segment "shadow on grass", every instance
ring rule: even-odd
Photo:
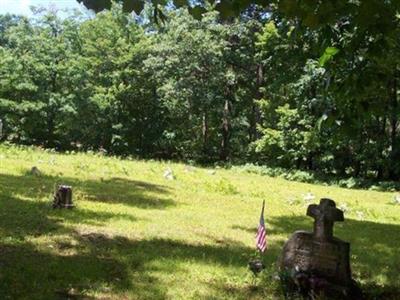
[[[75,193],[83,194],[85,200],[112,203],[120,203],[141,208],[162,209],[175,203],[171,200],[165,199],[166,188],[148,183],[115,178],[108,181],[80,181],[69,178],[61,178],[45,176],[38,177],[30,175],[16,176],[0,174],[0,299],[91,299],[85,295],[88,290],[115,295],[132,289],[133,282],[129,274],[132,270],[132,266],[124,262],[124,253],[112,253],[108,251],[113,244],[120,245],[121,240],[93,245],[93,241],[82,238],[77,239],[76,234],[71,227],[65,226],[65,221],[93,225],[100,225],[112,218],[122,218],[135,221],[135,217],[130,214],[95,211],[83,209],[78,208],[71,210],[52,210],[50,198],[55,183],[72,184]],[[163,298],[164,291],[158,289],[157,280],[144,272],[137,279],[138,286],[148,281],[153,286],[142,292],[150,298]],[[31,238],[43,238],[46,242],[32,245]],[[75,243],[68,242],[68,237],[76,239]],[[57,245],[51,245],[58,240]],[[49,201],[42,201],[48,197]]]
[[[65,231],[63,223],[67,221],[74,223],[81,223],[89,225],[100,225],[113,218],[122,218],[133,222],[137,220],[135,217],[129,214],[116,214],[109,212],[98,212],[84,209],[62,210],[54,210],[49,203],[41,201],[36,202],[23,200],[5,195],[0,192],[0,229],[1,237],[9,237],[13,239],[17,239],[24,240],[26,236],[38,237],[47,235],[53,232],[59,234]]]
[[[169,189],[168,187],[141,181],[122,179],[124,178],[111,178],[113,179],[100,181],[100,183],[96,181],[74,182],[72,184],[76,185],[78,189],[82,189],[83,192],[88,195],[88,200],[109,203],[120,203],[140,208],[144,208],[163,209],[175,205],[175,201],[164,196],[169,194]]]
[[[115,178],[107,181],[81,181],[69,178],[62,179],[57,177],[24,175],[18,176],[0,174],[0,231],[3,237],[9,236],[15,239],[23,239],[28,235],[38,236],[45,235],[63,228],[62,223],[66,221],[91,225],[101,225],[113,218],[135,221],[135,217],[127,213],[117,213],[102,211],[93,211],[79,207],[79,200],[75,200],[76,208],[72,210],[53,210],[51,206],[52,193],[56,183],[72,184],[74,193],[79,195],[78,199],[108,203],[119,203],[145,209],[163,209],[176,203],[174,201],[165,197],[168,192],[167,188],[149,183]]]
[[[258,228],[257,227],[257,226],[252,227],[248,227],[239,225],[235,225],[231,226],[232,229],[244,231],[248,233],[252,233],[254,234],[256,233]]]
[[[26,175],[18,176],[0,174],[0,184],[8,194],[40,199],[44,197],[48,197],[50,201],[55,188],[58,184],[65,184],[73,186],[73,193],[81,193],[85,200],[99,202],[121,204],[141,208],[163,209],[175,205],[175,201],[166,197],[170,193],[168,187],[163,186],[141,181],[130,180],[122,178],[114,178],[107,180],[80,180],[68,177],[48,176],[35,176],[26,171]]]
[[[65,222],[99,225],[116,216],[111,212],[101,212],[79,209],[79,202],[77,208],[72,210],[52,210],[50,201],[42,201],[50,196],[55,183],[60,183],[60,178],[45,176],[36,177],[31,175],[17,176],[0,174],[0,299],[90,299],[94,291],[98,299],[132,298],[149,299],[165,299],[169,284],[154,274],[161,274],[164,279],[174,273],[185,272],[181,264],[189,261],[198,262],[212,266],[246,266],[252,250],[241,244],[237,244],[231,241],[227,244],[205,245],[194,245],[179,241],[164,239],[154,239],[135,241],[122,237],[108,236],[97,232],[87,233],[78,232],[72,226],[66,226]],[[114,178],[108,181],[80,181],[65,177],[62,182],[73,185],[75,193],[83,193],[85,200],[109,203],[120,203],[145,209],[163,209],[175,204],[172,200],[164,199],[169,190],[164,187],[142,182]],[[132,221],[137,220],[129,214],[118,214],[118,218],[126,218]]]
[[[125,266],[116,259],[104,257],[95,256],[91,253],[82,253],[66,256],[58,255],[48,252],[37,250],[31,243],[25,243],[14,245],[0,245],[0,274],[1,278],[0,283],[0,299],[90,299],[82,295],[88,290],[94,289],[108,291],[107,289],[114,290],[118,290],[130,288],[130,284]]]
[[[231,244],[225,247],[213,245],[196,245],[168,239],[151,239],[137,241],[118,236],[112,237],[97,233],[80,233],[76,231],[70,231],[71,242],[60,241],[49,251],[35,249],[31,243],[19,243],[15,245],[0,245],[0,299],[19,299],[23,298],[36,299],[87,299],[88,291],[96,291],[100,299],[165,299],[169,288],[169,282],[164,280],[172,274],[188,272],[181,264],[188,261],[196,263],[207,264],[211,266],[246,266],[250,254],[253,250],[238,244]],[[213,290],[223,289],[223,282],[217,287]],[[161,279],[154,275],[163,273]]]

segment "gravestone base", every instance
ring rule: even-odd
[[[350,244],[333,237],[330,241],[315,240],[313,233],[302,231],[296,231],[286,243],[283,249],[283,254],[279,262],[279,266],[281,273],[285,277],[283,280],[288,293],[296,292],[305,296],[316,295],[325,299],[362,299],[360,291],[352,279],[349,261]]]
[[[295,300],[304,299],[308,299],[312,300],[319,299],[342,300],[361,300],[365,299],[361,290],[355,282],[352,282],[349,286],[345,287],[341,285],[337,285],[322,277],[318,277],[311,273],[292,271],[287,270],[286,272],[281,272],[280,279],[283,287],[285,299],[297,299]]]
[[[328,241],[318,240],[314,239],[314,235],[311,233],[303,231],[296,231],[293,235],[287,242],[283,249],[284,254],[282,256],[280,264],[281,268],[285,268],[289,267],[297,270],[298,271],[305,271],[326,279],[335,284],[345,286],[349,286],[351,283],[351,274],[349,262],[349,257],[350,247],[349,243],[333,238]]]
[[[279,268],[282,282],[286,296],[290,295],[294,293],[301,294],[306,299],[355,299],[359,300],[363,299],[362,294],[360,290],[352,279],[350,265],[350,244],[339,239],[333,236],[333,226],[335,221],[344,221],[343,212],[336,208],[335,202],[329,199],[321,199],[320,205],[313,204],[308,207],[307,214],[315,219],[313,232],[300,231],[296,231],[285,244],[281,256],[278,261]]]

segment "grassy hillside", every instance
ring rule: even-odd
[[[330,197],[346,210],[344,223],[336,225],[335,233],[339,238],[351,242],[351,257],[354,276],[370,294],[385,298],[400,296],[400,206],[393,203],[394,193],[354,190],[298,183],[230,170],[193,168],[180,164],[150,161],[131,161],[91,154],[73,154],[63,155],[37,149],[0,146],[0,299],[23,299],[175,299],[267,299],[276,297],[275,262],[285,241],[296,229],[312,229],[312,219],[305,216],[307,204],[303,198],[309,191],[316,196],[315,203],[322,197]],[[255,281],[247,268],[247,262],[254,253],[254,241],[261,204],[266,199],[265,214],[269,247],[264,257],[268,268],[263,277]],[[72,210],[53,210],[50,204],[55,184],[72,184],[76,208]],[[169,166],[177,179],[168,181],[162,175]],[[43,173],[39,176],[29,173],[34,165]]]

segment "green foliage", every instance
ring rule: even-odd
[[[399,113],[397,81],[398,67],[395,56],[390,59],[381,51],[384,47],[389,54],[400,47],[399,41],[391,38],[392,34],[398,33],[398,27],[388,27],[389,32],[380,48],[374,43],[380,39],[381,31],[371,31],[368,39],[363,35],[365,31],[356,25],[358,21],[348,18],[334,24],[329,24],[319,28],[299,27],[291,20],[276,14],[269,23],[265,24],[263,33],[259,35],[257,44],[261,58],[265,63],[265,71],[270,75],[264,82],[260,104],[263,117],[260,127],[263,136],[253,143],[252,149],[270,165],[321,171],[326,174],[368,179],[389,180],[399,178],[400,170],[397,163],[387,164],[388,160],[398,156]],[[355,6],[355,13],[360,13]],[[283,24],[278,27],[274,24]]]
[[[99,150],[112,154],[157,158],[182,159],[204,163],[225,162],[253,162],[279,168],[300,171],[294,178],[310,180],[302,171],[317,172],[329,177],[353,178],[357,181],[397,181],[400,177],[400,110],[398,86],[399,76],[399,19],[395,12],[399,10],[394,1],[375,1],[346,3],[290,1],[270,2],[268,8],[247,2],[190,3],[175,0],[176,9],[162,1],[144,6],[142,1],[122,1],[112,6],[109,1],[85,2],[97,11],[108,8],[89,19],[76,15],[62,19],[52,12],[41,12],[31,19],[13,16],[0,17],[0,111],[5,139],[20,144],[33,144],[61,150]],[[162,24],[151,22],[154,13],[164,20]],[[123,13],[136,10],[136,15]]]
[[[321,67],[324,67],[326,63],[330,61],[339,51],[340,50],[334,47],[327,47],[322,55],[319,59],[319,63]]]
[[[395,181],[379,181],[368,179],[350,177],[346,178],[341,178],[336,175],[328,175],[322,172],[314,171],[297,170],[293,169],[292,170],[278,167],[272,167],[264,165],[258,165],[250,163],[244,164],[246,165],[232,167],[233,170],[237,172],[242,172],[272,177],[282,178],[287,180],[308,183],[320,184],[340,187],[352,189],[367,189],[373,191],[388,191],[392,192],[400,190],[400,184]]]

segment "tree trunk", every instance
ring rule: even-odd
[[[208,144],[209,130],[208,121],[208,117],[206,109],[204,109],[202,120],[202,131],[203,147],[203,151],[204,155],[208,155]]]
[[[257,67],[256,76],[256,88],[255,97],[252,102],[251,110],[251,114],[249,122],[250,126],[249,133],[249,138],[250,142],[252,142],[260,138],[260,134],[257,129],[257,125],[260,124],[261,120],[261,115],[259,107],[256,101],[261,99],[263,95],[260,91],[263,81],[263,74],[262,65],[258,63]]]
[[[356,177],[356,178],[360,176],[361,170],[361,164],[359,160],[357,158],[354,162],[354,167],[353,165],[354,171],[354,177]]]
[[[307,169],[310,170],[314,170],[314,152],[309,152],[307,156]]]
[[[380,181],[384,178],[384,174],[387,173],[387,165],[388,164],[384,163],[385,159],[384,154],[385,148],[385,143],[381,143],[379,153],[380,161],[377,165],[376,172],[376,178],[379,182]],[[388,104],[386,104],[385,107],[385,112],[381,122],[378,127],[380,127],[379,132],[382,137],[386,137],[387,116],[388,110]],[[378,120],[379,122],[379,117]]]
[[[397,180],[399,177],[399,171],[396,167],[396,163],[399,159],[398,155],[397,138],[398,117],[397,116],[398,111],[397,90],[397,82],[395,77],[392,82],[391,95],[391,106],[390,129],[390,143],[391,147],[390,160],[390,171],[389,175],[391,180]]]
[[[230,111],[229,106],[230,108],[230,103],[228,99],[225,100],[225,101],[223,113],[222,128],[222,139],[221,146],[220,159],[224,161],[228,160],[229,154],[229,149],[230,129],[230,121],[229,117]]]

